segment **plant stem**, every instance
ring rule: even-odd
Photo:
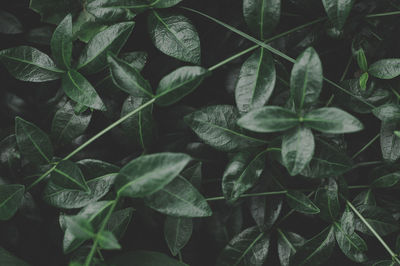
[[[56,163],[55,165],[43,174],[38,178],[31,184],[28,186],[26,190],[28,191],[29,190],[39,183],[51,173],[53,172],[51,171],[54,171],[57,165]]]
[[[348,189],[363,189],[370,188],[370,186],[366,185],[355,185],[353,186],[348,186]]]
[[[370,18],[381,17],[385,16],[400,15],[400,11],[394,11],[392,12],[380,13],[374,14],[370,14],[365,16],[365,18]]]
[[[366,149],[370,146],[380,137],[380,133],[379,133],[365,145],[357,152],[350,158],[353,159],[354,159]]]
[[[285,194],[288,192],[285,190],[281,190],[283,191],[272,191],[268,192],[254,193],[244,194],[240,195],[240,198],[253,197],[260,196],[277,195]],[[206,201],[214,201],[219,200],[223,200],[226,198],[223,196],[220,196],[216,197],[206,198]]]
[[[359,167],[374,165],[382,163],[382,161],[372,161],[370,162],[365,162],[359,163],[355,165],[354,165],[352,169],[355,169]]]

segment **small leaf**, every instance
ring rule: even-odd
[[[95,22],[96,21],[104,23],[116,22],[121,21],[129,21],[133,19],[136,15],[136,14],[126,7],[124,3],[116,3],[117,1],[94,0],[90,0],[85,2],[85,6],[84,10],[85,10],[96,18]]]
[[[76,163],[82,171],[82,172],[86,179],[92,179],[104,176],[110,174],[119,172],[120,168],[118,166],[100,160],[92,159],[85,159],[81,160],[76,162]]]
[[[173,256],[176,256],[180,251],[187,243],[190,239],[191,235],[192,235],[193,225],[192,219],[167,216],[164,225],[164,234],[165,240]]]
[[[169,153],[161,153],[142,156],[133,160],[124,166],[120,171],[117,177],[115,185],[118,192],[121,196],[135,197],[144,197],[156,192],[161,189],[174,179],[183,169],[190,160],[190,156],[180,153]]]
[[[336,182],[333,178],[330,178],[324,187],[318,189],[316,192],[314,201],[320,210],[319,216],[323,219],[329,222],[331,221],[335,221],[339,214],[340,209],[340,205],[338,195],[338,186]]]
[[[67,96],[73,100],[85,106],[104,111],[106,110],[104,104],[99,96],[96,91],[86,78],[78,72],[74,70],[70,70],[62,77],[62,88]]]
[[[17,143],[19,150],[23,157],[36,164],[44,164],[48,163],[52,160],[53,154],[53,148],[50,140],[46,133],[36,126],[30,122],[26,121],[19,117],[15,117],[15,130]]]
[[[333,107],[325,107],[323,108],[315,109],[306,114],[304,118],[304,125],[324,133],[336,134],[357,132],[363,129],[363,125],[358,119],[346,112],[340,109]]]
[[[308,214],[316,214],[320,212],[320,210],[307,196],[302,193],[298,191],[293,190],[289,190],[286,194],[286,199],[289,206],[293,209],[301,213]]]
[[[368,189],[361,192],[353,199],[353,203],[356,207],[358,206],[365,205],[376,206],[376,201],[375,196],[372,190],[373,189]]]
[[[0,265],[24,266],[28,266],[31,264],[29,264],[15,256],[6,250],[1,247],[0,248]]]
[[[352,8],[355,1],[356,0],[343,0],[345,1],[337,0],[322,0],[325,10],[329,18],[329,19],[333,24],[337,28],[340,30],[343,28]]]
[[[151,13],[148,16],[148,30],[153,44],[162,52],[167,55],[182,61],[195,64],[199,64],[201,59],[200,40],[197,31],[189,19],[181,15],[177,15],[168,11],[158,11],[153,9]]]
[[[257,37],[263,40],[267,38],[270,33],[272,32],[279,22],[281,10],[281,0],[243,0],[243,15],[246,22],[250,29],[255,33]]]
[[[366,72],[362,74],[359,79],[360,87],[362,90],[366,90],[367,86],[367,84],[369,76],[367,72]]]
[[[85,240],[94,237],[94,230],[92,226],[89,221],[85,218],[80,216],[66,216],[65,219],[67,228],[76,238]]]
[[[322,64],[318,55],[314,48],[309,47],[297,58],[295,63],[292,69],[290,81],[290,89],[291,97],[293,98],[296,109],[301,110],[308,107],[316,101],[319,97],[322,87],[323,81],[322,68]]]
[[[366,57],[363,49],[361,47],[357,52],[356,57],[357,55],[357,62],[359,67],[362,71],[367,72],[368,70],[368,66]]]
[[[135,24],[134,22],[121,22],[113,25],[95,35],[89,42],[82,52],[79,59],[77,69],[81,70],[84,73],[89,74],[97,72],[101,70],[106,67],[107,63],[107,52],[109,51],[115,54],[118,54],[120,50],[127,40],[131,33]]]
[[[293,112],[288,109],[282,107],[276,106],[267,106],[251,111],[243,116],[237,121],[238,125],[246,129],[257,132],[263,133],[284,131],[299,125],[300,122],[298,116]]]
[[[390,234],[399,230],[399,226],[397,221],[393,217],[391,213],[382,208],[375,206],[366,205],[362,205],[357,207],[357,208],[360,213],[365,219],[380,236],[385,236]],[[365,234],[373,236],[372,232],[366,226],[362,221],[357,218],[355,224],[355,229]]]
[[[43,53],[35,48],[27,46],[18,46],[18,47],[6,49],[0,51],[0,62],[2,62],[12,76],[19,80],[33,82],[43,82],[48,81],[55,80],[59,79],[64,71],[56,68],[54,63],[49,56]]]
[[[353,261],[361,263],[367,260],[365,253],[367,250],[367,246],[364,240],[360,236],[355,233],[349,234],[343,229],[341,225],[335,222],[335,236],[338,244],[343,253],[350,259]]]
[[[0,10],[0,33],[5,34],[18,34],[23,32],[23,26],[19,20],[13,15],[9,13],[2,10]]]
[[[98,234],[97,238],[99,239],[99,244],[102,249],[111,250],[121,249],[121,247],[113,233],[109,231],[102,231]]]
[[[282,266],[288,266],[289,264],[290,256],[291,256],[296,253],[297,249],[301,247],[305,242],[305,239],[296,233],[283,231],[279,229],[277,229],[278,233],[278,249],[279,259],[280,261]]]
[[[0,221],[3,221],[11,219],[17,211],[21,204],[23,199],[25,188],[23,185],[16,184],[8,185],[1,185],[0,183]],[[1,262],[1,257],[0,260]]]
[[[384,122],[388,122],[398,120],[396,121],[400,121],[400,107],[399,105],[390,103],[391,104],[386,104],[373,109],[373,114],[379,119]]]
[[[392,79],[400,75],[400,59],[396,59],[392,58],[394,59],[383,59],[376,62],[371,65],[368,70],[368,73],[377,78],[384,79]]]
[[[157,252],[149,251],[135,250],[137,251],[132,251],[115,257],[107,263],[107,265],[114,266],[132,266],[132,264],[143,266],[154,266],[158,265],[167,266],[188,266],[187,264],[171,258],[165,254]]]
[[[201,67],[195,66],[186,66],[177,69],[172,72],[161,79],[157,88],[156,92],[157,104],[161,106],[168,106],[177,102],[187,95],[194,91],[202,82],[207,75],[211,73],[208,70]]]
[[[390,162],[394,162],[400,158],[400,138],[395,135],[394,131],[400,128],[400,120],[393,120],[391,121],[384,121],[381,123],[380,138],[380,143],[383,159],[388,161]]]
[[[54,170],[51,175],[51,179],[53,183],[62,188],[69,189],[73,189],[85,191],[90,192],[89,188],[80,169],[76,164],[72,162],[67,160],[62,160],[64,161],[59,162],[57,166]]]
[[[240,112],[245,113],[251,110],[264,106],[270,97],[275,86],[276,76],[274,61],[270,53],[262,48],[260,48],[253,53],[242,65],[235,89],[235,96],[236,104]]]
[[[395,186],[400,180],[400,172],[396,172],[382,176],[377,179],[374,180],[371,184],[372,187],[377,188],[387,188]]]
[[[52,36],[51,41],[51,49],[53,57],[58,66],[64,69],[69,69],[71,64],[72,52],[72,40],[73,36],[72,27],[72,15],[68,14],[60,23],[55,30]]]
[[[283,162],[287,169],[290,175],[294,176],[302,172],[305,167],[309,164],[313,156],[314,152],[315,145],[313,133],[310,129],[300,126],[298,126],[287,133],[283,136],[282,143],[282,156]]]
[[[211,209],[204,198],[193,185],[183,177],[178,176],[165,186],[151,195],[145,198],[146,205],[155,210],[164,214],[177,217],[185,217],[189,218],[196,217],[205,217],[213,215]]]

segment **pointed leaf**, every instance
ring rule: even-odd
[[[286,194],[286,199],[289,206],[293,209],[299,212],[306,214],[315,214],[320,212],[320,210],[307,196],[302,193],[298,191],[293,190],[289,190]]]
[[[356,207],[361,205],[365,205],[376,206],[376,201],[374,193],[372,189],[368,189],[359,193],[353,200],[353,203]]]
[[[25,188],[23,185],[15,184],[11,184],[13,185],[0,185],[0,221],[3,221],[11,219],[17,211],[21,204],[23,199]]]
[[[360,48],[357,52],[356,56],[358,65],[361,70],[365,72],[369,71],[368,70],[368,65],[365,53],[363,49],[364,48]]]
[[[133,212],[135,210],[132,208],[125,208],[127,209],[120,210],[113,212],[107,224],[106,229],[111,232],[115,235],[117,239],[121,239],[124,235],[131,221]]]
[[[302,237],[296,233],[283,231],[279,229],[277,229],[278,233],[278,249],[279,259],[281,263],[282,266],[287,266],[289,265],[290,257],[291,256],[296,253],[297,249],[301,247],[305,242],[306,240]]]
[[[59,162],[57,166],[54,170],[51,175],[51,179],[53,183],[62,188],[69,189],[81,190],[86,192],[90,192],[89,188],[81,171],[76,164],[72,162],[67,160],[62,160],[64,161]]]
[[[343,27],[349,15],[353,5],[355,1],[353,0],[322,0],[325,10],[330,20],[337,29],[341,30]]]
[[[282,205],[283,201],[279,198],[268,198],[264,196],[259,197],[251,197],[250,202],[250,211],[253,218],[259,227],[265,230],[270,229],[275,223],[279,217],[282,209]]]
[[[400,120],[395,120],[393,121],[385,121],[381,123],[380,139],[380,143],[383,159],[384,159],[390,162],[394,162],[400,158],[400,138],[396,136],[395,132],[400,126]]]
[[[367,246],[364,240],[360,236],[355,233],[349,234],[344,230],[340,224],[334,222],[335,228],[335,236],[338,244],[343,253],[350,259],[353,261],[361,263],[367,260],[366,256],[365,251],[367,251]]]
[[[329,222],[331,221],[335,221],[339,214],[340,209],[340,205],[338,195],[338,186],[336,182],[333,178],[329,178],[327,182],[324,187],[318,189],[315,195],[314,201],[320,210],[319,216],[323,219]]]
[[[85,240],[88,239],[92,238],[94,235],[94,230],[92,226],[89,221],[85,218],[80,216],[66,216],[65,218],[67,229],[71,230],[70,231],[76,238]]]
[[[362,90],[366,90],[367,86],[367,83],[369,78],[369,74],[365,72],[365,73],[362,74],[359,79],[360,87]]]
[[[97,236],[99,240],[99,245],[102,249],[111,250],[121,249],[121,247],[113,233],[109,231],[101,231]]]
[[[387,188],[395,186],[400,180],[400,172],[396,172],[382,176],[377,179],[374,180],[371,184],[372,187],[379,188]]]
[[[168,8],[176,5],[182,1],[183,0],[161,0],[159,1],[153,1],[153,3],[151,5],[156,8]]]
[[[86,179],[92,179],[104,176],[110,174],[119,172],[120,168],[118,166],[100,160],[92,159],[84,159],[77,162],[76,163],[82,171],[82,172]]]
[[[390,234],[399,230],[399,226],[397,221],[393,217],[391,213],[382,208],[375,206],[366,205],[362,205],[357,207],[357,208],[360,213],[365,219],[374,229],[380,236],[385,236]],[[373,236],[372,232],[368,229],[362,221],[357,218],[355,224],[355,229],[365,234]]]
[[[400,75],[400,59],[394,58],[390,59],[383,59],[376,62],[371,65],[368,70],[368,73],[377,78],[384,79],[392,79]]]
[[[167,244],[173,256],[176,256],[180,251],[188,242],[192,234],[193,226],[192,219],[167,216],[164,225],[164,236]]]
[[[64,69],[69,69],[71,64],[72,52],[72,40],[73,36],[72,27],[72,15],[68,14],[60,23],[55,30],[52,36],[51,41],[51,47],[52,55],[55,61],[58,66]]]

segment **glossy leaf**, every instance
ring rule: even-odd
[[[376,201],[375,196],[372,190],[373,189],[369,189],[361,192],[353,199],[353,204],[356,206],[365,205],[376,206]]]
[[[335,221],[339,214],[340,208],[339,198],[338,193],[338,185],[334,179],[330,178],[327,182],[324,187],[318,189],[316,192],[314,201],[320,210],[319,216],[323,219],[327,221]]]
[[[367,251],[367,246],[365,242],[359,235],[355,233],[349,234],[345,231],[339,223],[335,223],[335,235],[338,245],[342,251],[347,257],[353,261],[361,263],[367,260],[366,256],[365,251]]]
[[[385,236],[389,234],[399,230],[399,225],[390,213],[384,209],[376,206],[362,205],[357,207],[357,208],[360,213],[365,219],[380,236]],[[373,235],[371,231],[367,228],[363,222],[357,218],[355,224],[356,230],[368,235]]]
[[[79,239],[83,239],[84,240],[92,238],[94,235],[94,230],[92,226],[89,221],[85,218],[80,216],[66,216],[65,218],[67,229],[69,229],[74,236]]]
[[[240,196],[242,194],[252,187],[258,180],[262,173],[265,167],[266,157],[266,150],[260,151],[249,150],[245,150],[236,154],[230,161],[224,171],[222,181],[222,189],[224,196],[228,202],[233,202],[237,200]]]
[[[193,185],[183,177],[178,176],[168,184],[151,195],[145,198],[146,205],[155,210],[164,214],[177,217],[185,217],[189,218],[196,217],[205,217],[213,215],[211,209],[204,198]]]
[[[9,13],[2,10],[0,10],[0,33],[5,34],[18,34],[23,32],[23,26],[19,20],[14,15]]]
[[[287,266],[289,265],[290,257],[291,256],[296,253],[297,249],[301,247],[305,242],[306,240],[302,237],[296,233],[283,231],[279,229],[278,230],[278,253],[280,262],[282,266]]]
[[[40,51],[35,48],[27,46],[18,46],[18,47],[6,49],[0,51],[0,60],[10,73],[14,77],[19,80],[33,82],[42,82],[55,80],[59,79],[64,71],[57,68],[54,63],[49,56]]]
[[[264,106],[269,99],[275,87],[276,75],[275,67],[273,59],[269,52],[261,48],[253,53],[242,65],[235,88],[235,96],[236,104],[240,112],[245,113],[251,110]]]
[[[210,74],[208,70],[201,67],[195,66],[187,66],[176,69],[172,72],[161,79],[158,85],[156,92],[157,104],[161,106],[167,106],[173,104],[177,102],[187,95],[194,91],[202,82],[207,75]]]
[[[180,153],[169,153],[161,153],[142,156],[133,160],[124,166],[120,171],[115,182],[115,186],[118,192],[122,196],[135,197],[143,197],[154,193],[160,190],[175,178],[183,169],[190,160],[190,156]]]
[[[369,74],[367,73],[363,73],[360,77],[359,79],[360,87],[362,90],[366,90],[367,86],[367,83],[369,78]]]
[[[262,39],[266,39],[271,32],[272,32],[279,22],[281,10],[281,0],[243,0],[243,15],[246,22],[250,29],[255,33],[258,38]]]
[[[95,35],[89,42],[82,52],[79,58],[77,68],[84,73],[89,74],[97,72],[103,69],[107,64],[107,52],[111,52],[115,54],[118,54],[122,47],[124,45],[133,29],[135,22],[121,22],[113,25]]]
[[[371,75],[377,78],[384,79],[392,79],[400,75],[400,59],[396,59],[392,58],[394,59],[382,59],[374,63],[369,67],[368,72]]]
[[[176,5],[182,1],[183,0],[162,0],[158,1],[153,1],[151,5],[156,8],[168,8]]]
[[[77,161],[76,164],[78,165],[86,179],[92,179],[110,174],[119,172],[120,168],[116,165],[99,160],[93,159],[82,159],[84,160]]]
[[[77,165],[70,161],[64,160],[59,162],[57,166],[54,170],[51,175],[51,179],[54,184],[62,188],[69,189],[81,190],[86,192],[90,192],[90,190],[81,171]]]
[[[94,0],[90,0],[85,2],[85,10],[95,17],[97,21],[101,22],[106,23],[121,21],[129,21],[133,19],[136,15],[129,9],[125,7],[126,3],[117,3],[117,1]]]
[[[288,109],[282,107],[276,106],[267,106],[252,111],[248,113],[241,117],[238,121],[238,125],[246,129],[257,132],[263,133],[284,131],[299,125],[300,122],[298,116],[293,112]]]
[[[168,256],[162,253],[151,251],[147,251],[137,250],[117,256],[108,262],[108,265],[113,266],[131,266],[133,262],[135,265],[148,266],[160,265],[167,266],[188,266],[187,264],[171,258]]]
[[[184,120],[197,135],[201,139],[207,144],[218,150],[227,151],[234,151],[249,147],[263,145],[264,142],[249,136],[240,128],[236,124],[236,122],[239,117],[239,113],[233,106],[225,105],[217,105],[204,108],[185,116]]]
[[[162,52],[167,55],[182,61],[195,64],[199,64],[201,59],[200,40],[196,30],[191,21],[184,16],[175,14],[168,11],[163,11],[153,10],[148,16],[148,30],[153,44]]]
[[[330,20],[336,28],[340,29],[339,30],[343,28],[352,8],[355,1],[353,0],[322,0],[325,10]]]
[[[397,121],[395,120],[400,121],[400,106],[396,104],[386,104],[373,109],[373,114],[379,119],[384,122]]]
[[[97,238],[99,239],[99,245],[102,249],[111,250],[121,249],[121,247],[113,233],[109,231],[102,231],[98,234]]]
[[[281,213],[283,202],[280,198],[268,198],[264,196],[259,197],[251,197],[250,202],[250,211],[253,218],[258,226],[264,230],[270,229],[275,223],[279,217]]]
[[[3,265],[23,266],[28,266],[31,264],[29,264],[17,257],[12,254],[6,250],[4,248],[0,247],[0,264]]]
[[[311,47],[303,52],[297,59],[292,69],[290,80],[290,89],[291,97],[293,98],[296,109],[301,110],[308,107],[316,101],[319,97],[322,87],[323,82],[322,69],[322,64],[318,55],[316,51]]]
[[[298,191],[293,190],[289,190],[286,194],[286,199],[289,206],[293,209],[299,212],[306,214],[316,214],[320,212],[320,210],[307,196],[302,193]]]
[[[380,143],[383,159],[384,159],[390,162],[394,162],[400,158],[400,138],[395,135],[394,131],[398,129],[400,126],[400,121],[396,120],[394,121],[382,122],[381,126],[380,135]]]
[[[29,7],[33,10],[41,15],[41,20],[48,23],[56,24],[60,23],[68,13],[72,13],[80,9],[80,3],[78,3],[74,0],[30,0],[30,3]]]
[[[24,195],[25,187],[22,185],[12,184],[14,185],[1,185],[0,183],[0,221],[3,221],[11,219],[17,211],[21,204]]]
[[[64,69],[69,69],[71,64],[72,52],[72,40],[73,36],[72,27],[72,15],[68,14],[60,23],[53,33],[51,40],[51,47],[52,55],[55,61],[58,66]]]
[[[393,172],[395,173],[388,174],[380,177],[374,180],[371,184],[372,187],[379,188],[387,188],[395,186],[400,180],[400,172]]]
[[[124,209],[113,212],[106,226],[107,230],[112,232],[116,237],[117,239],[121,239],[124,235],[131,221],[133,212],[135,210],[132,208],[128,208]]]
[[[52,144],[49,138],[46,133],[36,126],[30,122],[26,121],[19,117],[15,117],[15,129],[17,144],[20,152],[23,157],[36,164],[44,164],[48,163],[52,160],[53,154],[53,149]]]
[[[340,109],[333,107],[325,107],[313,110],[307,113],[304,118],[304,125],[313,129],[320,131],[324,133],[336,134],[357,132],[364,128],[362,124],[358,119],[346,112]]]
[[[176,256],[180,251],[188,242],[192,234],[193,226],[192,219],[167,216],[164,225],[164,237],[167,244],[173,256]]]
[[[283,162],[287,169],[290,175],[294,176],[302,172],[305,167],[309,164],[313,156],[315,147],[314,137],[312,132],[310,129],[300,126],[299,126],[284,134],[282,141],[282,156]]]
[[[359,68],[363,71],[366,72],[368,71],[368,65],[365,53],[363,49],[361,47],[357,52],[356,57]]]

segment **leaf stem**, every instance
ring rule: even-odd
[[[354,165],[352,169],[355,169],[359,167],[374,165],[382,163],[382,161],[372,161],[370,162],[362,162]]]
[[[370,18],[381,17],[385,16],[400,15],[400,11],[394,11],[392,12],[387,12],[383,13],[371,14],[365,16],[365,18]]]
[[[366,149],[370,146],[380,137],[380,133],[379,133],[365,145],[357,152],[350,158],[353,159],[354,159]]]
[[[283,191],[275,191],[265,192],[257,193],[241,194],[239,198],[253,197],[260,196],[277,195],[285,194],[288,192],[285,190],[281,190]],[[206,198],[206,201],[214,201],[219,200],[223,200],[226,198],[223,196],[220,196],[216,197]]]

